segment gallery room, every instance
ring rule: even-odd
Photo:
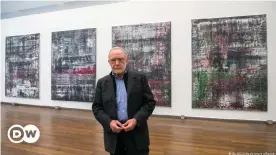
[[[151,1],[133,0],[119,1],[1,1],[1,64],[0,88],[1,110],[1,155],[180,155],[276,155],[276,63],[274,59],[276,55],[276,2],[254,1],[250,2],[232,1]]]

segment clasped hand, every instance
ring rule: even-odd
[[[110,127],[113,132],[118,133],[122,131],[123,130],[127,132],[133,130],[136,125],[137,122],[136,119],[129,119],[128,121],[123,124],[122,124],[117,120],[112,120],[110,124]]]

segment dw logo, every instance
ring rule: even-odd
[[[20,143],[24,141],[27,143],[34,143],[38,140],[40,136],[40,132],[38,128],[34,125],[26,125],[24,128],[20,125],[17,124],[10,127],[7,134],[10,141],[14,143]]]

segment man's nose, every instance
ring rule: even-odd
[[[116,66],[118,63],[119,65],[119,60],[117,58],[115,61]]]

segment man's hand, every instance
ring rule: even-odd
[[[137,123],[136,119],[132,118],[134,119],[129,119],[127,122],[122,125],[123,129],[127,132],[128,131],[130,131],[134,129]]]
[[[123,129],[122,126],[122,124],[117,120],[112,120],[110,123],[110,127],[113,132],[118,133]]]

